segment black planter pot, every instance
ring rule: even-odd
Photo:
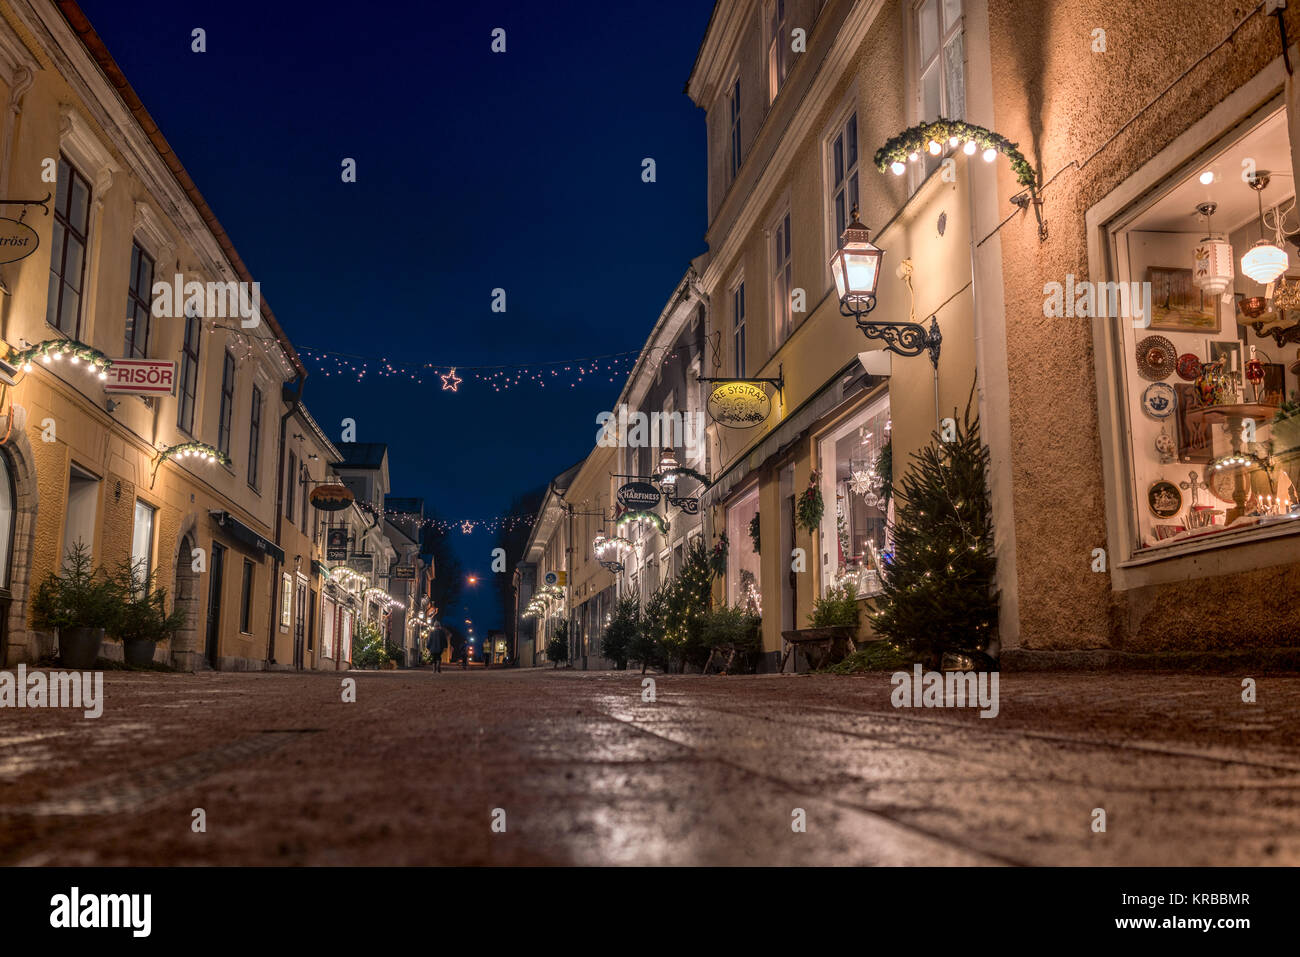
[[[153,664],[156,642],[146,639],[128,639],[123,642],[124,659],[127,665],[138,668],[147,667]]]
[[[60,659],[63,665],[72,669],[88,669],[93,668],[105,635],[105,628],[76,627],[78,628],[59,628],[59,643]]]

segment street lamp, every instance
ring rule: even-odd
[[[869,229],[858,220],[859,211],[855,205],[852,212],[852,220],[843,233],[840,244],[829,263],[839,296],[841,315],[854,319],[858,327],[868,339],[880,339],[887,350],[906,357],[916,356],[927,350],[936,369],[942,339],[935,318],[931,316],[931,328],[927,331],[920,323],[889,321],[870,322],[863,319],[876,307],[876,294],[884,251],[870,242]]]
[[[658,474],[663,477],[661,481],[663,485],[674,486],[678,477],[675,471],[680,467],[678,462],[675,458],[674,450],[670,447],[665,447],[662,452],[658,470]]]

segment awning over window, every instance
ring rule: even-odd
[[[283,549],[261,536],[254,530],[225,511],[215,510],[209,513],[218,526],[230,537],[256,551],[268,554],[281,564],[286,560]]]

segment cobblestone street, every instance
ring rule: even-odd
[[[7,864],[1070,864],[1149,865],[1300,864],[1300,678],[1258,676],[1258,704],[1242,703],[1239,677],[1142,674],[1003,674],[999,717],[981,720],[976,710],[894,709],[889,678],[656,676],[656,701],[643,701],[639,674],[475,670],[356,673],[357,702],[341,702],[340,675],[106,673],[103,717],[92,721],[73,710],[0,710],[0,862]],[[1106,810],[1106,833],[1091,830],[1095,807]],[[791,830],[795,808],[806,811],[807,833]],[[196,807],[206,814],[206,833],[190,829]],[[491,830],[495,808],[505,811],[505,833]]]

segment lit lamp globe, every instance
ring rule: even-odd
[[[831,257],[830,266],[841,303],[856,312],[868,312],[874,308],[881,263],[884,251],[870,242],[869,231],[858,219],[858,209],[854,207],[852,220],[843,233],[840,247]]]
[[[1266,240],[1260,239],[1242,258],[1242,273],[1259,283],[1266,285],[1273,282],[1285,272],[1289,266],[1289,258],[1286,252]]]
[[[663,450],[659,464],[659,473],[662,478],[662,484],[669,485],[674,485],[677,479],[677,474],[671,474],[672,470],[679,468],[679,464],[675,458],[674,451],[670,446]]]

